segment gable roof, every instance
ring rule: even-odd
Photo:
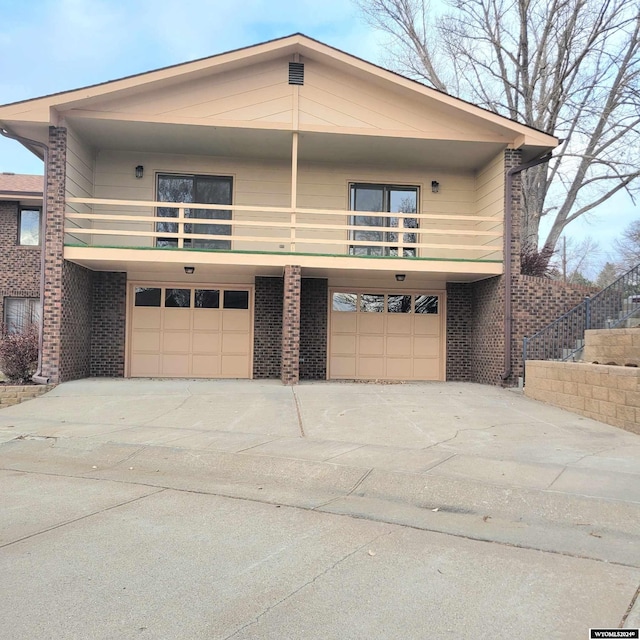
[[[40,175],[24,174],[19,174],[4,172],[0,174],[0,197],[5,196],[17,196],[42,197],[43,193],[44,176]]]
[[[462,115],[485,122],[487,126],[498,127],[508,130],[523,144],[552,148],[556,146],[558,141],[555,137],[435,89],[330,46],[300,33],[295,34],[203,58],[72,90],[62,92],[0,106],[0,121],[43,123],[51,121],[51,109],[62,111],[84,108],[97,101],[127,96],[142,90],[159,89],[185,79],[193,79],[288,55],[298,54],[355,73],[366,74],[367,80],[402,91],[441,109],[455,110]]]

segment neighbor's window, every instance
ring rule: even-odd
[[[356,212],[378,212],[382,215],[352,215],[350,224],[363,228],[349,232],[351,241],[389,243],[385,246],[352,245],[349,249],[350,255],[387,256],[397,256],[399,249],[391,244],[398,242],[400,234],[396,232],[391,232],[367,229],[367,227],[401,227],[407,229],[418,229],[418,220],[414,218],[399,219],[394,213],[410,214],[418,212],[418,187],[368,184],[350,184],[350,209]],[[405,245],[417,243],[417,233],[403,233],[401,238],[403,243],[403,257],[416,257],[416,249]]]
[[[21,333],[31,324],[38,323],[41,311],[41,306],[39,298],[14,298],[8,297],[4,299],[4,322],[5,330],[9,333]]]
[[[161,202],[173,202],[228,205],[232,204],[232,177],[190,175],[159,174],[157,178],[157,200]],[[231,210],[213,210],[189,208],[184,211],[185,218],[199,219],[204,221],[184,223],[184,234],[231,235],[231,225],[205,221],[232,220]],[[231,240],[221,240],[193,238],[184,238],[184,248],[215,249],[231,249]],[[175,233],[179,232],[179,225],[175,222],[158,222],[155,229],[160,232]],[[161,217],[178,218],[178,209],[173,207],[158,207],[157,215]],[[156,239],[156,247],[178,247],[178,238],[161,238]]]
[[[22,208],[19,213],[18,240],[20,245],[31,246],[36,246],[40,244],[40,223],[41,213],[39,209]]]

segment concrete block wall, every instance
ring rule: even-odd
[[[618,329],[610,329],[590,330],[585,332],[585,346],[582,359],[587,363],[596,362],[602,364],[614,363],[618,365],[631,365],[640,366],[640,328],[622,328]]]
[[[548,361],[527,361],[526,366],[526,383],[524,391],[526,396],[629,431],[640,435],[640,368],[600,365],[583,363]]]
[[[56,385],[2,385],[0,388],[0,409],[21,403],[39,396],[51,390]]]

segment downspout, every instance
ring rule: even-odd
[[[505,269],[504,273],[505,281],[504,337],[505,342],[504,361],[504,372],[501,377],[504,382],[512,375],[511,356],[512,304],[512,270],[511,266],[512,250],[512,204],[513,176],[525,170],[550,161],[552,157],[552,151],[543,156],[524,164],[513,167],[507,171],[506,178],[505,228]]]
[[[39,323],[38,361],[36,373],[31,377],[33,381],[38,384],[48,384],[49,379],[42,376],[42,361],[44,325],[44,306],[45,284],[45,254],[47,219],[47,184],[49,148],[47,144],[11,133],[0,125],[0,134],[5,137],[19,142],[27,147],[34,146],[43,149],[44,171],[42,212],[40,233],[41,237],[40,294],[41,308]]]

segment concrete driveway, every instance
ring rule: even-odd
[[[309,383],[290,389],[272,381],[90,380],[65,383],[43,397],[0,411],[0,572],[4,576],[0,606],[0,638],[31,637],[272,638],[493,638],[586,637],[589,626],[636,628],[640,623],[638,587],[640,579],[640,437],[528,399],[513,391],[471,384],[445,383],[396,385]]]

